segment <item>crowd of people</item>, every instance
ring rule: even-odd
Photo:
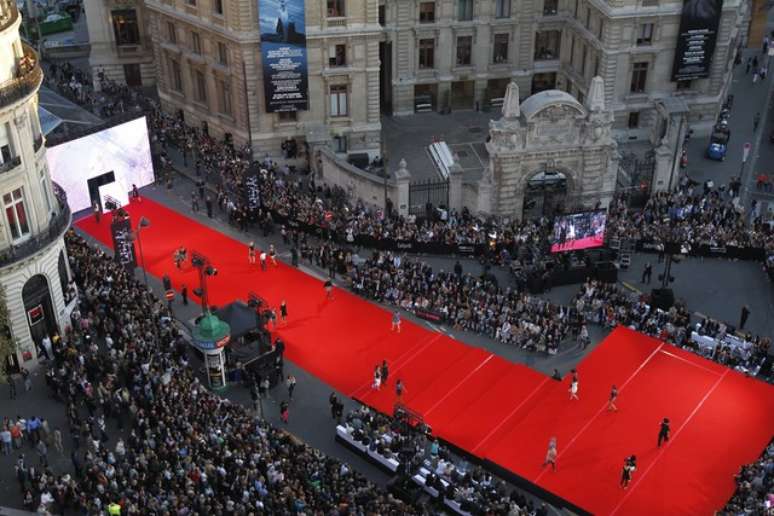
[[[736,489],[732,498],[718,514],[722,516],[740,516],[764,514],[769,514],[774,506],[774,441],[772,441],[759,459],[755,462],[742,466],[735,478],[736,484]]]
[[[74,448],[71,455],[75,475],[57,475],[43,463],[34,466],[20,454],[16,474],[21,488],[43,512],[60,513],[66,509],[85,514],[103,514],[118,503],[121,514],[185,514],[314,513],[413,514],[418,511],[377,488],[359,474],[303,444],[284,431],[259,420],[245,408],[209,392],[198,380],[188,363],[187,346],[164,304],[112,260],[70,231],[66,238],[72,270],[80,290],[79,306],[72,316],[73,324],[54,349],[54,359],[45,377],[53,395],[65,404]]]
[[[774,250],[774,230],[765,221],[763,216],[747,213],[734,201],[738,195],[739,183],[734,180],[728,189],[685,186],[672,193],[653,193],[642,210],[633,210],[629,208],[625,198],[617,199],[608,206],[607,235],[613,238],[662,242],[667,241],[696,246],[701,245],[750,247]],[[702,188],[700,192],[694,192],[693,188]]]

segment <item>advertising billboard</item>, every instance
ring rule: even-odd
[[[308,76],[305,28],[305,0],[257,0],[258,5],[265,103],[267,113],[308,110]]]
[[[682,81],[708,77],[716,43],[718,29],[722,8],[722,0],[684,0],[673,66],[672,81]]]
[[[154,175],[148,130],[145,116],[48,148],[46,155],[52,180],[61,186],[65,191],[71,211],[75,212],[89,208],[96,202],[101,203],[100,188],[108,184],[112,185],[113,192],[121,191],[120,199],[126,200],[133,184],[140,188],[154,182]]]

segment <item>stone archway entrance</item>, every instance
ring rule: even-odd
[[[551,217],[563,211],[568,189],[568,178],[564,173],[554,170],[546,170],[538,173],[528,180],[524,194],[522,221],[543,216]]]

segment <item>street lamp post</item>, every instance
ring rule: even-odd
[[[141,262],[141,266],[143,273],[145,286],[148,287],[148,282],[146,269],[144,259],[144,255],[141,242],[141,230],[150,226],[150,220],[143,216],[139,220],[135,233],[140,253]]]

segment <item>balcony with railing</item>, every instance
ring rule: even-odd
[[[0,31],[4,30],[13,24],[19,16],[19,12],[15,0],[0,0]]]
[[[70,225],[71,221],[71,214],[65,193],[58,185],[54,184],[55,195],[57,200],[59,212],[52,215],[47,228],[43,231],[26,240],[18,245],[13,245],[0,253],[0,268],[8,266],[31,256],[60,238]]]
[[[18,60],[16,68],[16,77],[0,84],[0,108],[5,107],[20,100],[38,90],[43,78],[43,74],[39,63],[37,53],[29,46],[23,43],[23,56]]]

